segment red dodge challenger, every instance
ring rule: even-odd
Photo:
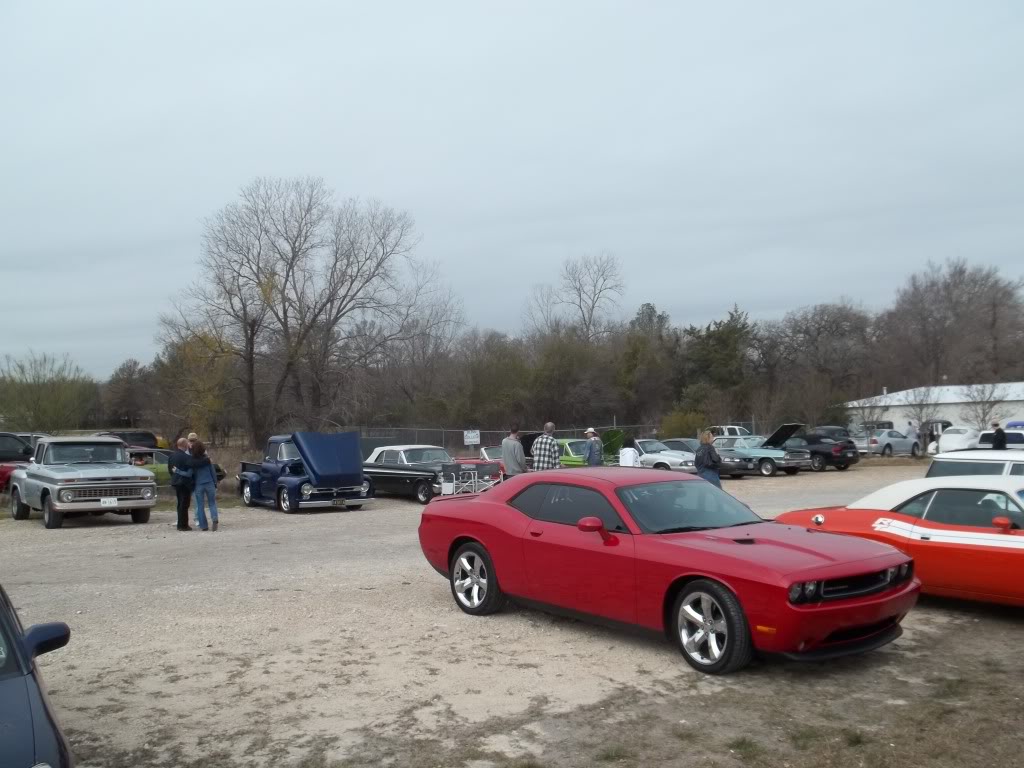
[[[910,558],[889,545],[766,521],[729,495],[701,479],[643,469],[608,467],[549,471],[521,475],[479,495],[436,498],[425,508],[419,529],[420,544],[429,563],[448,579],[457,606],[471,616],[499,611],[505,598],[613,623],[636,625],[668,634],[694,669],[714,675],[744,668],[755,652],[817,661],[878,648],[901,636],[900,622],[916,602],[920,588]]]

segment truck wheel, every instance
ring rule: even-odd
[[[43,501],[43,520],[45,528],[50,529],[56,529],[61,528],[64,520],[64,516],[63,512],[54,508],[52,503],[52,499],[48,494]]]
[[[289,494],[285,488],[281,488],[278,493],[278,506],[281,511],[287,514],[293,513],[293,511]]]
[[[150,518],[150,510],[147,509],[132,511],[131,516],[133,524],[145,524],[149,522]]]
[[[421,504],[425,505],[430,502],[433,496],[433,491],[429,482],[425,480],[420,480],[415,487],[415,499]]]
[[[241,487],[241,498],[244,506],[249,507],[253,506],[251,486],[249,482],[243,480]]]
[[[768,457],[759,461],[758,468],[759,472],[762,476],[771,477],[775,475],[777,471],[777,467],[774,461]]]
[[[28,519],[30,512],[30,507],[22,502],[18,488],[13,488],[11,494],[11,513],[14,520],[23,520]]]

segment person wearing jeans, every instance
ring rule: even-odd
[[[207,453],[205,445],[197,439],[193,444],[191,450],[191,465],[193,470],[194,494],[196,509],[196,523],[200,530],[205,531],[209,530],[218,531],[218,512],[216,498],[217,479],[215,469]],[[207,526],[206,511],[207,503],[209,507],[210,519],[210,527]]]
[[[170,457],[168,463],[168,468],[171,475],[171,484],[176,493],[177,531],[191,531],[188,522],[189,509],[194,487],[193,480],[193,471],[191,467],[191,459],[187,451],[189,446],[187,440],[183,438],[178,440],[176,445],[177,449]]]

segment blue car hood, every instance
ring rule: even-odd
[[[302,459],[304,467],[312,485],[321,488],[333,488],[359,486],[363,481],[363,460],[358,432],[327,433],[297,432],[292,434],[292,439]]]
[[[31,766],[35,764],[35,737],[26,682],[24,676],[17,676],[0,681],[0,756],[3,760],[3,765],[20,766]]]

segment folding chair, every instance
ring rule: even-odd
[[[500,464],[496,462],[491,463],[482,463],[475,466],[476,471],[475,492],[479,493],[495,486],[501,482]]]
[[[443,465],[441,469],[442,481],[442,495],[452,495],[470,492],[474,492],[477,480],[476,465],[452,463]]]

